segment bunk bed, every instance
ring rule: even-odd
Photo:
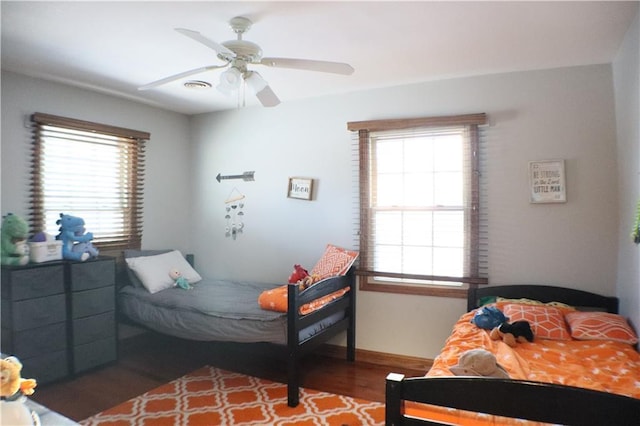
[[[636,424],[640,411],[640,356],[637,351],[637,337],[626,321],[597,330],[594,318],[618,319],[618,299],[574,289],[539,285],[515,285],[470,288],[467,302],[468,311],[456,323],[442,351],[425,377],[408,378],[391,372],[386,378],[386,426],[440,424],[536,424],[540,422],[575,425]],[[536,336],[533,342],[517,343],[514,348],[499,340],[492,340],[489,331],[481,329],[470,321],[485,303],[506,311],[509,304],[514,313],[520,308],[523,312],[540,311],[554,313],[560,311],[567,326],[567,318],[586,318],[592,322],[568,323],[569,338],[544,336],[544,329],[535,330],[544,337]],[[474,349],[481,349],[493,353],[497,364],[509,373],[510,378],[467,376],[456,376],[450,370],[460,359],[461,354]]]
[[[134,262],[146,257],[165,255],[172,250],[127,250],[124,254],[129,261],[125,281],[118,291],[118,313],[127,321],[164,334],[191,340],[247,343],[259,345],[261,349],[286,359],[288,380],[288,406],[298,406],[301,375],[299,360],[307,353],[341,333],[346,332],[346,356],[349,361],[355,361],[355,273],[351,263],[343,262],[335,275],[326,277],[306,288],[297,284],[283,286],[266,283],[203,279],[192,270],[185,275],[194,283],[189,290],[175,285],[152,292],[139,282],[138,270],[132,271]],[[276,288],[284,288],[286,300],[286,313],[263,309],[258,302],[260,295]],[[187,260],[193,266],[193,256],[188,255]]]

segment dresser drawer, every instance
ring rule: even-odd
[[[6,317],[3,311],[3,323],[8,320],[9,324],[3,324],[3,327],[11,328],[16,332],[44,326],[47,325],[66,321],[66,300],[64,294],[60,294],[51,296],[19,301],[13,303],[9,306],[3,304],[3,310],[9,308],[9,315]]]
[[[113,310],[102,314],[87,317],[73,320],[73,345],[79,345],[111,337],[115,337],[115,314]]]
[[[114,361],[117,359],[116,348],[116,338],[108,338],[86,344],[73,347],[74,359],[74,373],[76,373]]]
[[[42,267],[28,267],[17,269],[11,269],[7,268],[2,270],[2,298],[15,301],[32,298],[64,293],[64,264]]]
[[[112,258],[107,260],[98,260],[79,263],[70,263],[71,287],[71,291],[80,291],[115,285],[115,263]]]
[[[72,318],[75,319],[115,310],[115,287],[104,287],[98,289],[75,292],[72,295],[72,304],[71,308],[72,314]]]
[[[39,385],[54,381],[65,377],[69,375],[69,370],[67,350],[43,354],[32,358],[20,359],[23,366],[21,377],[25,378],[32,378],[36,379]]]
[[[18,332],[7,331],[11,336],[7,336],[12,340],[11,353],[16,355],[20,359],[33,357],[48,353],[67,350],[67,336],[66,323],[63,322],[42,327]]]

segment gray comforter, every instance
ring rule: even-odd
[[[286,314],[261,309],[257,301],[261,291],[277,287],[273,284],[238,282],[205,279],[193,285],[193,290],[186,290],[176,287],[151,294],[145,288],[128,285],[119,290],[118,299],[120,313],[137,323],[159,332],[186,339],[207,341],[266,342],[285,344],[287,333]],[[340,312],[300,331],[299,339],[304,340],[344,317],[344,312]]]

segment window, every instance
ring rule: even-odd
[[[102,250],[115,251],[127,248],[140,248],[142,235],[142,209],[145,141],[151,136],[147,133],[45,114],[37,113],[32,115],[33,131],[31,203],[30,226],[32,230],[42,230],[52,235],[60,233],[56,224],[61,212],[84,218],[87,230],[94,234],[93,243]]]
[[[481,227],[486,226],[486,221],[481,220],[479,153],[479,126],[487,121],[484,113],[472,115],[401,120],[384,120],[348,123],[349,130],[358,132],[359,200],[358,240],[361,257],[358,269],[361,289],[390,292],[465,297],[468,285],[486,284],[486,232],[481,233]]]

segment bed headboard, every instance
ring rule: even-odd
[[[491,297],[520,298],[527,298],[541,301],[545,303],[555,301],[564,303],[579,308],[585,308],[585,310],[601,310],[612,313],[618,313],[619,300],[615,297],[605,296],[581,290],[545,285],[508,285],[506,286],[473,286],[468,290],[467,310],[470,311],[480,306],[482,300]]]

